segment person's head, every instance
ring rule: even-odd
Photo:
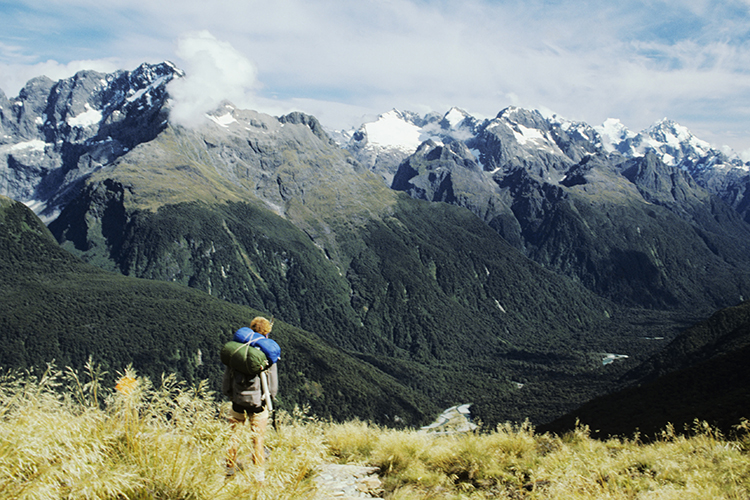
[[[272,328],[273,322],[263,317],[259,316],[253,319],[250,324],[250,328],[254,331],[263,335],[267,337],[270,333]]]

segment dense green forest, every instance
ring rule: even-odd
[[[542,316],[528,316],[538,324],[539,337],[528,338],[499,335],[508,339],[494,344],[481,341],[492,337],[498,328],[490,323],[477,323],[468,306],[461,316],[453,315],[465,295],[454,289],[449,309],[439,295],[432,311],[412,310],[408,301],[385,300],[389,294],[433,292],[454,286],[447,273],[464,273],[465,269],[450,269],[443,254],[460,246],[444,248],[450,242],[421,240],[418,249],[403,247],[403,254],[391,251],[400,243],[389,235],[400,227],[395,218],[392,225],[372,229],[373,250],[360,255],[351,268],[362,301],[389,313],[415,317],[412,330],[425,334],[404,340],[397,321],[369,325],[384,330],[390,342],[379,341],[382,350],[368,353],[366,347],[375,340],[359,334],[339,345],[336,337],[323,338],[288,324],[280,313],[273,335],[283,347],[282,406],[309,405],[316,414],[338,418],[356,416],[379,422],[419,423],[433,418],[440,408],[473,401],[475,416],[488,423],[533,416],[543,422],[607,389],[629,364],[604,368],[597,352],[609,344],[633,342],[624,326],[633,320],[613,310],[607,337],[591,338],[591,353],[564,346],[564,336],[547,327]],[[2,217],[2,261],[0,271],[4,307],[0,320],[4,346],[0,364],[5,367],[24,367],[54,361],[59,365],[80,366],[90,357],[113,373],[130,363],[149,376],[173,372],[191,383],[206,378],[216,389],[222,370],[217,351],[233,330],[248,323],[258,310],[221,300],[180,284],[126,277],[87,265],[60,248],[40,221],[23,205],[6,201]],[[475,287],[494,279],[509,279],[500,250],[487,248],[488,255],[467,254],[465,264],[482,271]],[[415,259],[436,265],[434,277],[406,273],[378,276],[380,261],[393,255],[404,260],[404,267],[417,268]],[[274,240],[255,236],[258,250],[274,263],[273,254],[289,260],[286,278],[294,281],[295,243],[273,249]],[[442,217],[466,215],[463,234],[456,235],[468,242],[481,227],[469,213],[446,205]],[[658,312],[643,312],[649,329],[673,337],[675,326]],[[199,217],[201,205],[188,205],[184,224],[199,224],[207,232],[213,226]],[[528,294],[548,294],[550,303],[567,292],[553,289],[528,290]],[[447,343],[433,336],[431,328],[455,331]],[[495,285],[499,288],[523,286],[523,268],[516,267],[517,283]],[[175,224],[174,207],[153,214]],[[309,289],[308,306],[313,308],[318,291]],[[227,210],[249,211],[249,206],[229,204]],[[151,234],[155,249],[159,248],[159,235]],[[308,280],[308,287],[321,286],[318,280]],[[362,324],[378,317],[364,314]],[[298,285],[300,296],[305,297],[305,286]],[[426,211],[427,204],[409,205]],[[232,234],[243,234],[238,223]],[[413,217],[419,221],[425,215],[415,212]],[[263,280],[267,291],[275,285]],[[393,311],[401,302],[404,312]],[[569,311],[574,322],[578,311]],[[507,301],[508,307],[522,307]],[[517,329],[511,321],[508,331]]]
[[[599,295],[575,272],[563,277],[550,261],[535,262],[469,209],[445,203],[417,200],[389,188],[322,133],[313,118],[298,114],[277,118],[231,107],[233,126],[189,129],[169,125],[162,133],[92,175],[49,228],[62,246],[94,265],[134,277],[180,283],[233,303],[265,311],[342,349],[421,393],[439,408],[470,402],[476,416],[489,423],[529,418],[536,424],[548,421],[594,397],[620,387],[619,377],[660,349],[683,328],[706,316],[714,300],[729,306],[742,289],[723,278],[743,279],[738,267],[707,265],[725,260],[711,252],[697,235],[695,243],[671,245],[668,234],[695,234],[682,220],[641,200],[632,182],[613,171],[587,179],[586,190],[602,195],[578,206],[561,188],[549,189],[537,181],[515,185],[524,195],[513,206],[515,216],[529,212],[529,230],[548,228],[551,259],[558,247],[601,283],[609,283],[640,300],[615,302]],[[646,293],[655,279],[668,292],[691,291],[665,310]],[[715,276],[722,292],[693,285],[706,282],[700,273]],[[597,241],[596,260],[582,250]],[[607,366],[601,361],[609,354],[625,355]],[[697,249],[696,256],[681,253],[677,247]],[[544,218],[552,202],[559,210]],[[679,276],[679,287],[664,279]],[[624,197],[621,187],[637,198]],[[687,258],[697,266],[681,265]]]
[[[629,384],[628,388],[592,400],[573,412],[546,425],[541,429],[559,432],[573,428],[578,421],[590,426],[598,437],[610,435],[629,435],[637,429],[646,438],[654,438],[669,423],[679,431],[691,426],[696,419],[707,422],[729,436],[742,419],[750,418],[750,365],[747,361],[750,354],[750,301],[719,311],[710,318],[691,327],[647,361],[624,375],[622,380]]]
[[[217,391],[224,368],[219,359],[219,350],[237,328],[247,325],[260,311],[226,302],[182,285],[126,277],[85,264],[59,247],[42,223],[30,210],[21,204],[3,198],[0,214],[0,297],[3,307],[0,311],[0,365],[3,369],[41,367],[53,361],[57,366],[82,367],[89,358],[109,372],[110,381],[129,364],[154,380],[172,372],[192,385],[206,378]],[[283,350],[280,368],[280,407],[308,406],[317,415],[339,419],[359,417],[392,424],[395,415],[404,423],[414,425],[430,419],[438,409],[432,401],[379,370],[328,344],[316,335],[276,320],[273,333]]]

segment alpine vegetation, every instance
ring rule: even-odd
[[[0,378],[0,489],[3,498],[26,499],[75,498],[98,499],[325,499],[316,478],[327,463],[371,465],[381,480],[361,492],[365,495],[396,499],[452,498],[457,499],[510,498],[543,499],[713,498],[718,499],[746,498],[750,493],[750,426],[743,420],[728,437],[699,420],[679,434],[668,425],[653,442],[642,442],[637,435],[600,441],[590,437],[588,428],[581,425],[562,435],[538,433],[528,422],[516,425],[504,424],[478,432],[438,436],[421,430],[394,430],[356,420],[338,423],[320,420],[299,409],[281,414],[275,429],[269,429],[264,480],[260,484],[251,465],[227,478],[223,463],[231,432],[223,417],[225,410],[203,381],[191,386],[169,374],[154,382],[126,366],[115,387],[104,382],[102,368],[89,361],[81,371],[49,365],[44,371],[5,371]],[[240,442],[249,442],[249,426],[240,427]],[[250,453],[247,447],[239,449],[242,456]]]

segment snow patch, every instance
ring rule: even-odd
[[[44,151],[46,144],[45,142],[41,140],[36,139],[31,141],[21,142],[16,144],[0,147],[0,152],[10,152],[27,150],[40,151]]]
[[[205,115],[210,119],[219,125],[226,128],[232,123],[238,122],[231,114],[232,113],[227,112],[219,117],[217,117],[210,115]]]
[[[547,135],[547,134],[535,128],[529,128],[519,123],[514,123],[511,128],[513,131],[514,136],[519,145],[526,146],[535,146],[539,149],[548,149],[553,151],[558,149],[552,140]]]
[[[138,100],[146,91],[146,89],[141,89],[135,92],[126,99],[127,102],[132,102]]]
[[[152,89],[163,85],[169,78],[168,76],[161,76],[156,79],[150,84],[146,87],[135,92],[131,95],[127,97],[126,102],[132,102],[137,100],[144,94]],[[134,91],[131,88],[130,92]]]
[[[88,103],[84,104],[87,110],[73,117],[67,117],[66,122],[72,127],[85,128],[92,125],[98,124],[102,119],[102,114],[100,110],[93,109]]]
[[[376,121],[363,125],[366,131],[369,145],[385,147],[392,147],[400,149],[407,152],[414,152],[421,143],[421,131],[419,127],[413,124],[406,122],[398,112],[393,110],[378,117]]]
[[[513,130],[515,138],[519,144],[525,145],[530,142],[546,142],[546,138],[538,129],[528,128],[520,124],[516,124]]]

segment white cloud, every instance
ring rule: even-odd
[[[41,68],[21,71],[31,53],[62,60],[60,46],[85,47],[95,54],[71,52],[70,59],[116,58],[122,69],[134,69],[140,62],[173,59],[173,41],[179,37],[177,63],[188,75],[171,90],[178,95],[176,112],[190,122],[225,97],[241,106],[279,114],[298,109],[314,114],[327,126],[344,128],[364,114],[378,114],[395,107],[419,112],[444,111],[456,105],[474,114],[493,116],[506,105],[550,109],[567,118],[599,124],[612,115],[632,129],[639,130],[666,116],[696,130],[713,130],[713,139],[741,150],[750,147],[744,124],[750,122],[750,58],[748,0],[679,0],[602,2],[593,0],[512,2],[489,0],[440,1],[428,0],[333,0],[322,2],[295,0],[227,0],[210,5],[196,0],[184,0],[176,10],[171,3],[136,0],[116,0],[115,4],[81,0],[45,6],[44,29],[26,37],[26,31],[0,37],[0,87],[10,94],[6,82],[14,79],[16,89]],[[97,26],[119,26],[94,43],[68,42],[66,37],[86,31],[95,17]],[[8,29],[23,21],[24,28],[37,26],[36,20],[7,18]],[[32,44],[40,40],[57,44],[57,48],[28,47],[25,36]],[[63,33],[51,38],[43,33]]]
[[[205,120],[205,113],[215,108],[222,100],[226,99],[241,107],[252,108],[254,103],[253,92],[257,86],[255,66],[229,43],[218,40],[207,30],[184,35],[179,39],[176,53],[182,64],[187,76],[171,81],[169,90],[173,100],[170,117],[174,122],[189,126],[195,125]]]

